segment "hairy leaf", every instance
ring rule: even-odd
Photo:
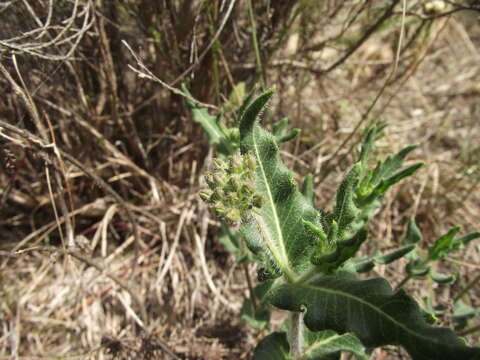
[[[442,259],[446,257],[450,252],[458,249],[463,246],[463,242],[456,241],[455,237],[458,233],[460,231],[460,227],[453,227],[448,233],[443,235],[437,239],[433,246],[430,247],[428,251],[428,260],[433,261]]]
[[[407,245],[386,253],[377,253],[371,256],[367,256],[362,258],[354,259],[353,260],[356,272],[360,273],[369,271],[377,264],[383,264],[381,265],[389,264],[403,257],[411,252],[415,247],[414,243]]]
[[[350,333],[347,333],[340,335],[331,330],[327,330],[319,332],[314,332],[310,331],[306,328],[304,332],[305,345],[301,359],[304,360],[319,360],[324,359],[328,356],[338,354],[341,352],[349,352],[355,355],[356,358],[360,360],[367,360],[368,358],[363,345],[356,336]]]
[[[288,343],[287,336],[285,332],[274,332],[261,340],[258,344],[254,351],[253,355],[252,360],[290,360],[289,351],[290,353],[290,347]]]
[[[404,240],[405,244],[416,244],[422,241],[422,234],[416,223],[414,219],[410,219],[408,225],[407,232]]]
[[[305,344],[301,355],[299,359],[304,360],[317,360],[338,359],[341,351],[349,352],[355,355],[358,360],[367,360],[368,357],[362,344],[354,335],[350,333],[339,335],[333,331],[312,332],[307,329],[304,332]],[[293,360],[291,355],[286,332],[274,332],[263,339],[257,346],[254,351],[252,360]]]
[[[355,204],[354,199],[354,192],[358,182],[360,174],[360,166],[358,165],[352,168],[340,185],[337,194],[336,203],[333,214],[333,218],[338,225],[338,235],[338,240],[345,240],[350,234],[349,230],[351,225],[356,218],[360,211]],[[337,239],[328,239],[331,241],[336,241]]]
[[[187,98],[185,98],[186,103],[191,112],[193,120],[202,126],[208,137],[210,144],[220,153],[226,156],[231,155],[237,150],[230,140],[227,132],[224,126],[220,122],[220,115],[214,116],[209,114],[208,110],[204,107],[197,104],[191,101]],[[186,86],[182,84],[182,89],[184,93],[190,96],[191,95]]]
[[[302,193],[305,197],[310,203],[310,205],[315,206],[315,192],[313,184],[313,176],[312,174],[308,174],[305,178],[302,187]]]
[[[262,207],[254,212],[243,224],[241,230],[249,246],[253,251],[263,253],[267,262],[265,267],[260,270],[259,276],[264,279],[277,277],[283,273],[287,279],[292,280],[296,277],[296,273],[306,268],[309,264],[309,257],[314,247],[319,240],[313,232],[307,230],[301,220],[308,221],[316,225],[320,225],[320,215],[300,192],[291,172],[284,166],[280,158],[277,139],[258,125],[259,116],[272,95],[272,91],[267,91],[258,97],[246,108],[240,121],[240,146],[243,154],[250,153],[254,155],[257,164],[255,186],[257,192],[262,195],[264,201]]]
[[[272,290],[270,297],[271,303],[278,308],[293,311],[301,311],[305,306],[306,312],[304,319],[306,326],[313,331],[318,331],[330,329],[340,333],[352,332],[368,347],[387,345],[402,345],[415,360],[440,359],[448,360],[463,359],[474,359],[480,355],[480,348],[469,347],[449,329],[432,327],[425,322],[423,315],[415,301],[402,290],[393,293],[389,284],[383,279],[374,279],[363,281],[333,276],[327,276],[316,280],[311,283],[295,284],[284,284]]]
[[[366,229],[362,229],[350,239],[341,241],[336,244],[335,250],[331,253],[323,255],[315,253],[311,260],[313,264],[317,265],[317,271],[323,273],[331,273],[339,267],[346,261],[354,256],[362,244],[367,238],[368,233]]]
[[[273,134],[279,143],[287,142],[288,141],[292,140],[297,137],[300,132],[300,129],[295,128],[290,130],[288,124],[289,126],[289,123],[288,118],[283,118],[275,123],[273,126],[272,131]]]

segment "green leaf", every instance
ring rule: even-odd
[[[480,307],[476,309],[472,307],[467,305],[461,301],[457,301],[454,305],[453,321],[455,325],[455,330],[462,330],[468,325],[468,321],[476,316],[480,314]]]
[[[261,340],[258,344],[254,351],[252,359],[255,360],[291,360],[289,353],[290,351],[290,347],[288,343],[287,337],[285,332],[274,332]]]
[[[219,240],[224,246],[227,251],[232,254],[237,255],[240,253],[240,239],[239,239],[237,234],[231,229],[222,221],[220,234],[219,235]]]
[[[403,170],[397,171],[403,166],[403,162],[406,156],[417,147],[415,145],[407,147],[396,154],[388,157],[384,162],[378,162],[375,169],[366,171],[367,167],[366,161],[368,160],[368,155],[372,152],[374,134],[369,132],[363,146],[360,158],[360,162],[362,169],[362,177],[357,190],[357,202],[359,206],[371,204],[384,194],[389,188],[406,177],[411,175],[419,169],[424,164],[418,163],[413,165]]]
[[[438,273],[432,269],[431,269],[429,273],[430,276],[432,280],[436,282],[436,283],[443,284],[453,283],[456,279],[455,275]]]
[[[394,293],[386,280],[382,279],[374,279],[362,281],[334,276],[327,276],[317,279],[310,283],[292,284],[283,284],[271,290],[270,300],[273,305],[281,309],[298,312],[306,308],[304,319],[306,326],[313,331],[320,331],[329,329],[341,334],[352,331],[362,342],[366,347],[373,347],[385,345],[401,345],[408,351],[414,360],[422,360],[441,359],[446,360],[467,359],[473,359],[480,356],[480,348],[469,347],[449,329],[432,327],[425,322],[423,315],[415,301],[402,290]]]
[[[289,120],[288,122],[288,118],[283,118],[275,123],[272,128],[272,132],[275,137],[276,138],[278,143],[281,143],[286,142],[292,140],[297,137],[300,132],[300,129],[295,128],[291,130],[289,130],[288,126]]]
[[[418,255],[416,251],[412,251],[412,252],[408,254],[409,262],[406,266],[405,269],[407,273],[408,274],[415,277],[419,277],[424,276],[428,274],[430,270],[430,268],[427,261],[423,261]]]
[[[258,331],[267,327],[270,321],[270,312],[268,308],[264,306],[262,306],[256,310],[254,310],[253,305],[250,299],[246,299],[243,304],[240,314],[241,319],[252,328]]]
[[[302,193],[307,200],[309,201],[311,206],[314,207],[315,205],[315,192],[313,184],[313,174],[309,174],[305,177],[302,188]]]
[[[454,227],[446,234],[437,239],[433,246],[430,247],[428,251],[428,260],[431,261],[439,260],[445,258],[451,251],[458,250],[464,244],[461,242],[455,241],[455,237],[458,233],[460,231],[460,227]]]
[[[417,145],[412,145],[403,149],[396,154],[392,156],[388,156],[387,159],[376,167],[372,175],[371,184],[374,185],[380,184],[381,181],[391,176],[395,172],[403,166],[403,162],[406,156],[412,151],[418,147]]]
[[[368,358],[363,345],[357,337],[353,334],[347,333],[340,335],[333,331],[329,330],[318,332],[313,332],[305,328],[304,335],[305,344],[301,359],[304,360],[320,360],[325,358],[330,355],[336,355],[343,351],[352,353],[360,360],[367,360]]]
[[[434,307],[432,299],[429,297],[423,297],[422,299],[424,303],[424,307],[422,309],[424,316],[424,318],[427,323],[432,325],[438,322],[437,312]]]
[[[405,244],[416,244],[422,241],[422,234],[415,221],[415,219],[410,219],[408,225],[407,232],[404,241]]]
[[[392,176],[386,179],[381,181],[379,185],[374,189],[373,193],[379,196],[383,195],[389,188],[399,182],[403,179],[414,174],[418,169],[424,165],[423,163],[418,163],[398,172]]]
[[[339,240],[343,240],[350,235],[350,226],[356,218],[360,211],[354,203],[354,191],[358,183],[361,169],[359,164],[356,164],[350,171],[340,185],[337,194],[336,203],[333,214],[333,218],[338,225],[338,236]],[[335,241],[338,239],[328,239],[331,241]]]
[[[359,258],[352,259],[350,263],[352,263],[356,272],[359,273],[367,272],[373,269],[376,264],[389,264],[407,255],[415,249],[415,244],[411,244],[399,248],[387,253],[377,253],[371,256],[366,256]]]
[[[238,82],[232,90],[227,102],[224,103],[222,107],[226,112],[230,112],[240,107],[245,97],[246,89],[245,83],[243,82]]]
[[[330,359],[332,355],[336,355],[342,351],[349,352],[355,355],[357,359],[363,360],[367,360],[368,357],[362,344],[354,335],[350,333],[339,335],[332,331],[312,332],[307,329],[304,332],[305,346],[300,358],[302,360],[323,360]],[[290,353],[290,347],[288,343],[286,332],[274,332],[263,339],[256,347],[252,359],[255,360],[292,360]],[[337,359],[337,356],[332,357]]]
[[[362,229],[350,239],[338,242],[335,249],[332,253],[327,254],[323,254],[315,253],[312,257],[312,263],[317,265],[317,272],[330,273],[337,269],[346,261],[354,256],[362,244],[367,238],[368,233],[366,229]]]
[[[375,256],[374,259],[375,262],[381,264],[389,264],[403,257],[410,252],[415,249],[415,245],[414,244],[410,244],[399,248],[393,251],[388,253]]]
[[[480,238],[480,232],[473,232],[475,233],[471,233],[463,237],[456,239],[456,241],[462,243],[463,245],[467,245],[470,241]]]
[[[291,172],[284,166],[280,158],[278,144],[274,136],[262,129],[258,124],[259,116],[272,95],[271,89],[257,97],[245,110],[240,122],[240,147],[243,154],[250,153],[255,157],[257,165],[256,169],[255,190],[262,195],[264,201],[262,207],[252,212],[251,216],[245,220],[240,230],[244,236],[250,249],[255,252],[263,254],[267,263],[264,268],[260,270],[259,276],[264,279],[277,277],[283,273],[289,281],[293,280],[298,272],[304,270],[309,264],[309,257],[316,244],[319,240],[315,233],[306,229],[302,222],[302,219],[310,222],[315,225],[320,226],[320,215],[300,192]]]
[[[254,97],[257,89],[254,87],[250,92],[245,98],[243,101],[243,102],[239,109],[239,118],[241,118],[244,114],[249,105],[251,104],[252,100]]]
[[[360,161],[362,165],[363,171],[361,172],[364,172],[367,168],[370,156],[374,148],[374,144],[376,132],[376,128],[371,128],[373,129],[369,130],[362,145],[360,157]]]
[[[208,110],[204,107],[197,104],[191,101],[187,98],[185,98],[186,103],[191,112],[193,120],[197,123],[200,124],[208,136],[209,142],[218,152],[226,156],[231,155],[236,151],[235,147],[230,142],[224,126],[220,122],[220,115],[214,116],[209,114]],[[184,83],[181,88],[186,95],[192,96]]]
[[[252,303],[251,299],[247,299],[245,300],[241,310],[241,319],[247,323],[248,325],[257,330],[261,330],[269,325],[271,312],[267,302],[266,301],[266,296],[268,292],[274,283],[274,281],[270,280],[261,283],[254,288],[254,293],[256,300],[257,305],[257,309],[255,310]]]

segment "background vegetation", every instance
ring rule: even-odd
[[[425,246],[457,224],[466,233],[480,230],[480,146],[479,97],[480,7],[477,1],[265,0],[198,1],[100,0],[26,1],[12,0],[0,3],[0,139],[1,143],[0,252],[0,358],[138,358],[247,359],[259,335],[239,321],[238,313],[248,292],[245,270],[255,280],[255,267],[242,268],[218,241],[219,223],[196,195],[205,185],[202,175],[211,167],[212,150],[200,125],[193,121],[179,87],[186,82],[194,101],[209,104],[213,113],[223,111],[225,122],[235,121],[235,108],[254,85],[265,88],[276,84],[277,92],[264,124],[288,116],[293,127],[303,129],[298,139],[283,149],[284,160],[300,174],[313,173],[318,205],[331,208],[337,184],[358,154],[358,144],[370,124],[386,125],[377,156],[394,152],[414,142],[420,145],[408,161],[425,161],[426,167],[387,195],[371,229],[371,241],[361,250],[368,255],[401,243],[408,218],[415,218],[424,235]],[[426,295],[445,310],[438,314],[442,324],[451,324],[454,298],[475,309],[480,306],[479,290],[480,247],[476,242],[442,262],[440,268],[459,274],[452,286],[411,279],[406,285],[420,302]],[[397,285],[404,279],[404,262],[388,267],[379,266],[375,271]],[[478,343],[478,316],[459,332]],[[375,352],[374,359],[401,358],[402,353],[386,349]]]

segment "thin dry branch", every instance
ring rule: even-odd
[[[23,129],[21,129],[2,120],[0,120],[0,136],[4,136],[2,128],[6,129],[19,136],[26,141],[25,147],[33,146],[33,148],[43,154],[47,155],[45,159],[46,161],[50,161],[49,156],[53,156],[58,152],[62,157],[94,180],[96,184],[97,184],[113,197],[125,211],[127,217],[131,224],[133,230],[135,241],[135,251],[138,255],[138,250],[140,241],[137,223],[130,209],[127,204],[117,192],[101,178],[81,163],[71,155],[56,147],[52,144],[47,144],[42,140],[33,134]],[[134,274],[135,266],[132,271]],[[134,264],[136,264],[136,255]]]
[[[51,24],[52,14],[54,10],[54,6],[53,1],[49,1],[45,23],[41,21],[27,0],[23,0],[24,5],[26,6],[28,15],[32,17],[38,28],[25,32],[20,35],[5,39],[0,39],[0,53],[21,54],[28,54],[35,57],[53,61],[64,61],[71,58],[83,37],[93,24],[94,20],[92,16],[93,10],[93,4],[91,0],[87,0],[80,2],[80,0],[74,0],[73,7],[68,18],[58,24]],[[54,52],[61,52],[59,46],[67,44],[67,51],[59,55]],[[77,19],[83,17],[83,21],[79,29],[74,26]]]

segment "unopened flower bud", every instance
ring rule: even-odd
[[[238,201],[238,199],[235,193],[229,192],[228,192],[222,200],[226,207],[234,207],[237,205]]]
[[[262,196],[258,194],[256,194],[253,196],[253,200],[252,202],[253,206],[258,208],[262,207],[264,201]]]
[[[215,201],[220,201],[224,198],[225,194],[224,190],[221,188],[216,188],[211,197],[212,200]]]
[[[236,192],[240,190],[241,185],[241,181],[239,176],[235,174],[229,178],[229,182],[228,182],[230,186],[232,191]]]
[[[239,142],[240,140],[240,133],[238,128],[232,128],[230,131],[229,135],[230,141],[235,142]]]
[[[226,184],[227,180],[227,179],[224,174],[220,173],[214,173],[213,176],[213,180],[218,188],[218,186],[223,186]]]
[[[255,193],[255,189],[253,185],[249,183],[247,183],[243,185],[241,191],[246,196],[250,197],[251,195]]]
[[[224,204],[220,202],[216,202],[213,206],[213,210],[220,215],[225,215],[227,211],[227,210],[224,205]]]
[[[225,218],[231,222],[237,222],[241,221],[241,214],[239,210],[235,208],[231,208],[233,209],[229,209],[225,215]]]
[[[248,169],[252,171],[254,171],[256,167],[257,166],[255,157],[251,153],[247,153],[245,163]]]
[[[242,156],[238,153],[231,157],[231,162],[230,167],[231,165],[231,171],[234,173],[242,173],[244,169],[243,166]]]
[[[210,189],[214,190],[217,186],[217,185],[214,180],[213,175],[214,174],[206,174],[204,177],[206,182]]]
[[[199,193],[200,198],[204,201],[208,203],[211,202],[213,193],[212,190],[208,189],[204,189],[206,190],[201,190]]]
[[[219,158],[215,158],[214,160],[213,158],[213,162],[216,168],[216,169],[221,170],[225,170],[229,167],[228,166],[223,160]]]

